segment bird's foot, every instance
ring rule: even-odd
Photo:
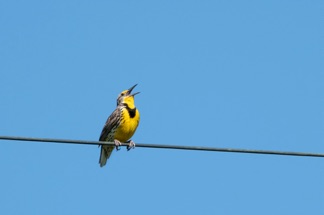
[[[129,149],[134,149],[135,147],[135,142],[131,140],[127,143],[129,143],[129,145],[127,145],[127,151],[131,150]]]
[[[116,139],[114,140],[115,146],[117,151],[120,150],[121,145],[122,145],[120,141]]]

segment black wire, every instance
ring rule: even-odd
[[[265,150],[255,150],[245,149],[223,148],[210,147],[192,146],[173,145],[155,144],[148,144],[136,143],[136,147],[150,148],[171,149],[185,150],[208,151],[224,152],[239,153],[265,154],[276,155],[294,156],[317,157],[324,157],[324,154],[318,153],[296,152],[277,151]],[[41,142],[62,143],[75,144],[98,145],[110,145],[114,146],[115,144],[112,142],[90,141],[80,140],[58,139],[42,138],[20,137],[12,136],[0,136],[0,140],[24,141]],[[121,146],[126,146],[129,145],[125,143]]]

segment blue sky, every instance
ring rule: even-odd
[[[147,143],[308,152],[324,153],[324,123],[323,5],[322,1],[62,1],[0,1],[0,71],[1,75],[0,84],[0,135],[97,140],[106,119],[115,108],[117,94],[137,83],[137,90],[141,92],[136,98],[136,104],[141,113],[141,123],[132,140],[139,143]],[[113,154],[104,169],[98,166],[99,149],[95,146],[44,143],[1,141],[0,147],[0,214],[188,214],[296,214],[324,214],[324,159],[312,158],[152,149],[138,148],[129,152],[124,149]]]

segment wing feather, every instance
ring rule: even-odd
[[[99,141],[107,141],[108,134],[112,131],[112,130],[119,122],[120,118],[120,114],[121,112],[119,108],[116,108],[113,113],[109,116],[103,128],[100,136]]]

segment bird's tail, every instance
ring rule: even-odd
[[[115,147],[107,146],[102,145],[101,148],[100,158],[99,161],[100,167],[102,167],[106,165],[106,163],[110,156],[114,148]]]

